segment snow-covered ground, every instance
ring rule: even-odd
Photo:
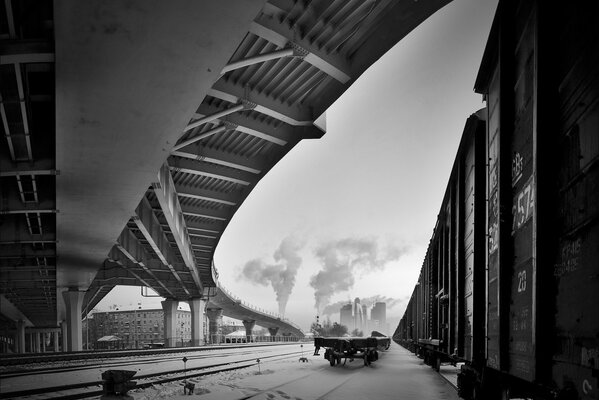
[[[165,354],[161,356],[149,355],[130,357],[125,357],[87,360],[91,368],[77,371],[51,372],[51,371],[34,375],[16,376],[8,376],[5,371],[0,372],[3,393],[17,391],[53,387],[63,385],[78,384],[87,382],[100,381],[102,372],[111,369],[136,370],[137,374],[134,379],[141,375],[165,373],[183,369],[184,365],[182,361],[183,357],[188,357],[185,367],[190,369],[223,363],[235,362],[248,359],[252,360],[256,357],[265,357],[302,350],[299,345],[276,345],[274,346],[244,347],[230,348],[224,347],[219,350],[209,350],[172,354]],[[56,367],[85,366],[87,362],[79,360],[51,363]],[[35,369],[24,366],[19,369],[32,371]],[[36,364],[37,368],[44,367]]]
[[[455,388],[415,356],[394,343],[388,351],[381,353],[379,360],[366,368],[360,359],[333,367],[322,357],[323,351],[320,356],[312,356],[312,350],[309,345],[304,347],[309,363],[299,362],[299,358],[272,361],[264,360],[258,365],[245,369],[188,380],[196,385],[193,396],[183,395],[183,386],[177,382],[143,390],[138,390],[128,393],[136,400],[166,399],[181,400],[200,397],[201,400],[244,399],[248,398],[274,400],[282,399],[289,400],[327,399],[334,400],[368,399],[419,400],[458,399]]]

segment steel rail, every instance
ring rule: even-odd
[[[171,348],[127,350],[106,350],[60,353],[44,353],[32,355],[33,354],[21,355],[23,354],[7,355],[3,354],[0,358],[0,366],[17,365],[40,363],[44,362],[61,361],[86,360],[91,357],[95,359],[106,358],[128,357],[142,355],[151,355],[169,353],[179,353],[195,351],[220,350],[242,348],[249,348],[268,347],[280,345],[289,345],[303,343],[300,341],[295,342],[269,342],[249,344],[200,346],[196,347],[183,347]]]
[[[137,384],[130,389],[144,389],[156,385],[186,379],[251,367],[258,364],[257,358],[253,357],[251,359],[247,359],[192,368],[135,376],[134,378],[139,380],[169,375],[168,377],[153,380]],[[103,384],[102,380],[89,382],[42,388],[0,393],[0,399],[17,398],[39,394],[46,394],[48,399],[54,398],[67,399],[80,399],[103,395],[103,390],[85,390],[84,392],[69,394],[64,393],[64,391],[81,389],[85,389]],[[301,351],[259,357],[261,359],[272,359],[278,357],[282,359],[294,357],[301,353]],[[49,395],[54,392],[61,392],[55,397]],[[190,371],[202,371],[200,372],[190,373]]]
[[[80,371],[98,368],[108,369],[125,365],[129,366],[149,364],[157,362],[181,360],[180,356],[169,356],[149,358],[147,353],[136,357],[144,357],[139,359],[129,359],[120,361],[116,360],[105,364],[101,361],[96,361],[93,363],[73,365],[50,366],[25,370],[21,369],[14,371],[3,371],[0,375],[2,379],[44,374],[59,373],[70,371]],[[187,360],[196,360],[208,358],[220,358],[230,356],[244,356],[248,354],[258,354],[254,351],[249,350],[237,353],[233,352],[227,352],[215,354],[206,354],[203,352],[198,355],[186,355]],[[81,359],[81,361],[86,361],[86,359]]]

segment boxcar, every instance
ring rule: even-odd
[[[442,203],[417,283],[410,299],[405,313],[393,337],[394,340],[422,357],[426,363],[438,369],[441,363],[461,361],[482,362],[481,341],[483,336],[485,292],[484,287],[485,182],[486,158],[485,126],[486,109],[471,115],[467,120]]]
[[[460,168],[467,174],[467,145],[460,148],[418,282],[394,338],[435,365],[444,360],[465,361],[458,379],[459,394],[466,399],[504,399],[518,397],[549,399],[599,399],[599,140],[599,1],[556,2],[523,0],[519,1],[500,1],[474,89],[484,96],[486,125],[483,139],[484,161],[476,163],[479,148],[475,147],[473,202],[466,189],[461,196],[459,186],[468,187],[467,178],[459,172]],[[474,208],[471,223],[469,204]]]

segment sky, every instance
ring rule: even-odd
[[[301,141],[262,179],[240,207],[225,231],[217,247],[214,259],[221,285],[251,305],[274,312],[284,311],[285,316],[307,330],[318,314],[337,308],[336,304],[358,297],[372,301],[376,296],[387,301],[387,318],[396,321],[403,313],[421,268],[467,117],[484,106],[481,96],[472,91],[498,0],[454,0],[414,30],[367,70],[326,112],[326,134],[320,139]],[[140,301],[143,307],[160,307],[160,298],[141,298],[139,288],[117,287],[98,304],[98,309],[108,309],[109,305],[134,306]],[[338,312],[330,315],[331,321],[338,321]]]

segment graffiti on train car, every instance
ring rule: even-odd
[[[512,207],[513,218],[512,227],[512,232],[514,232],[521,228],[532,216],[535,202],[534,189],[534,182],[533,177],[530,177],[528,181],[516,196],[514,196],[514,203]]]
[[[512,332],[525,331],[529,331],[531,327],[530,324],[530,311],[529,307],[522,307],[521,309],[513,313],[511,326],[512,328]]]
[[[488,245],[488,250],[489,254],[491,254],[498,249],[499,241],[499,214],[498,193],[496,190],[492,195],[489,201],[489,212]]]
[[[519,152],[517,152],[512,160],[512,186],[513,186],[519,181],[522,176],[524,161],[523,157],[521,156]]]
[[[577,270],[579,265],[579,258],[582,247],[582,239],[579,237],[572,240],[567,240],[560,243],[560,262],[554,266],[554,276],[559,278],[569,273]]]
[[[582,347],[581,356],[581,365],[596,369],[599,369],[599,348],[590,348]]]

